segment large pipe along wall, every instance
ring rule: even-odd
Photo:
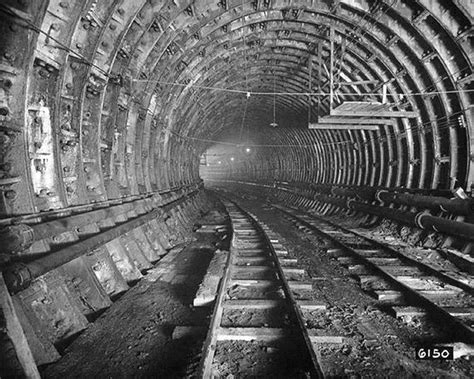
[[[472,252],[472,202],[468,199],[474,186],[474,140],[473,11],[468,2],[457,0],[292,0],[182,0],[92,0],[50,1],[3,0],[0,5],[0,224],[2,278],[2,308],[18,313],[24,329],[37,324],[37,340],[28,342],[37,364],[52,362],[57,356],[54,346],[88,325],[86,319],[111,304],[109,299],[122,292],[161,256],[184,241],[196,215],[207,207],[201,177],[208,183],[245,183],[245,189],[262,188],[281,199],[322,212],[346,212],[353,217],[366,217],[369,223],[386,217],[426,242],[426,234],[436,235],[436,243]],[[416,117],[395,117],[375,130],[360,130],[356,124],[341,130],[309,130],[307,124],[331,113],[335,105],[351,101],[390,103],[392,112],[415,112]],[[71,324],[40,321],[42,314],[58,314],[63,300],[73,315]],[[86,306],[79,301],[82,283],[91,283],[95,301]],[[233,155],[224,152],[218,164],[202,165],[202,156],[231,149]],[[49,299],[33,310],[32,294]]]

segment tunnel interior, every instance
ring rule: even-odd
[[[96,311],[108,308],[111,299],[141,277],[140,271],[179,245],[190,241],[188,231],[209,206],[206,189],[219,186],[231,192],[250,191],[259,196],[301,205],[325,215],[339,215],[361,221],[367,227],[387,222],[417,246],[451,249],[466,258],[473,257],[474,120],[473,29],[474,6],[472,1],[452,0],[119,0],[104,1],[88,0],[4,0],[0,5],[0,218],[3,312],[23,313],[15,331],[2,332],[18,351],[26,329],[33,328],[43,347],[28,341],[37,364],[28,365],[32,353],[18,353],[20,370],[35,370],[36,365],[53,361],[58,353],[51,347],[75,334],[44,323],[55,319],[53,308],[34,308],[34,293],[68,300],[68,288],[51,295],[58,278],[77,278],[93,269],[101,282],[101,300],[92,309],[82,308],[73,324],[77,332]],[[117,267],[118,257],[141,250],[142,261],[132,271]],[[99,275],[101,265],[110,269],[108,279]]]

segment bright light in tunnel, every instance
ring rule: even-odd
[[[230,160],[233,161],[234,161],[234,157],[231,157]]]
[[[221,164],[223,163],[220,161],[218,161],[219,166]]]
[[[251,149],[247,147],[245,150],[247,153],[250,153]]]

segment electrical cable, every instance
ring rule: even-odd
[[[189,87],[196,88],[226,92],[241,94],[249,94],[253,96],[271,96],[275,95],[284,96],[328,96],[329,92],[267,92],[249,91],[216,87],[208,86],[192,85],[181,83],[170,82],[154,80],[149,81],[159,84],[175,86]],[[465,90],[453,90],[443,91],[421,92],[415,92],[407,94],[403,93],[400,95],[407,96],[427,96],[439,94],[460,93],[469,93],[474,92],[474,89],[467,89]],[[380,95],[380,93],[373,93],[347,92],[343,95],[363,96],[372,95]],[[147,80],[133,79],[134,82],[150,82]],[[389,105],[395,105],[395,103],[390,103]]]

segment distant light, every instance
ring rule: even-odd
[[[252,150],[250,148],[246,148],[246,152],[248,153]]]
[[[274,127],[274,128],[278,126],[278,124],[274,122],[270,123],[270,126]]]
[[[221,164],[223,163],[220,161],[218,161],[219,166]]]
[[[234,157],[231,157],[230,160],[233,161],[234,161]]]

